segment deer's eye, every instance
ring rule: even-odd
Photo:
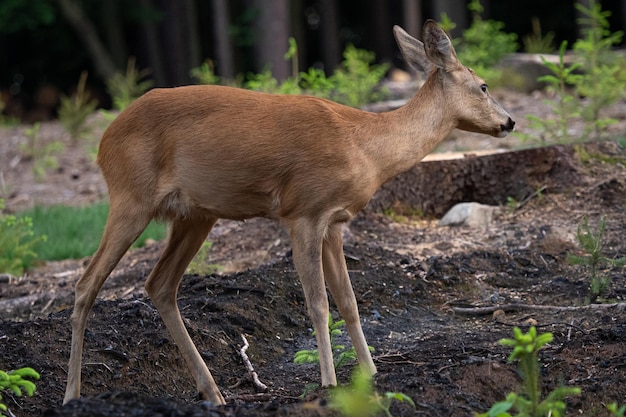
[[[482,84],[481,87],[480,86],[482,92],[485,93],[486,93],[488,88],[487,84]]]

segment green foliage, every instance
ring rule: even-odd
[[[294,37],[289,37],[288,41],[289,45],[288,51],[284,54],[284,60],[291,61],[292,71],[292,78],[297,79],[299,75],[298,53],[297,43]]]
[[[146,69],[142,70],[138,70],[135,65],[135,60],[132,56],[128,62],[127,69],[125,74],[117,73],[107,81],[107,90],[113,100],[113,107],[118,110],[123,110],[152,87],[153,83],[149,80],[142,80],[151,72]]]
[[[2,0],[0,3],[0,32],[7,33],[14,33],[23,30],[28,30],[32,31],[37,29],[41,26],[51,25],[55,20],[55,7],[53,3],[47,0],[31,0],[27,1],[19,0]]]
[[[322,70],[315,68],[309,68],[307,72],[298,72],[297,45],[294,39],[290,37],[289,44],[289,49],[285,54],[285,59],[290,60],[292,68],[292,76],[281,83],[274,77],[269,69],[257,74],[248,74],[247,79],[243,84],[244,88],[260,92],[286,94],[309,94],[325,98],[330,98],[340,103],[356,107],[384,98],[386,91],[378,88],[381,80],[389,69],[387,64],[374,64],[375,58],[374,53],[356,48],[352,45],[348,45],[344,52],[344,60],[339,68],[328,78]],[[192,69],[191,75],[202,84],[215,84],[221,81],[214,73],[210,62],[204,64],[200,67]]]
[[[538,78],[538,80],[547,84],[548,88],[554,92],[556,99],[543,101],[550,106],[555,117],[546,119],[532,115],[527,116],[529,127],[536,133],[528,134],[518,134],[522,139],[535,142],[538,138],[542,144],[566,141],[570,141],[573,137],[569,130],[570,122],[580,115],[579,103],[577,97],[569,93],[568,85],[576,84],[582,75],[576,73],[580,68],[582,64],[576,63],[566,66],[564,58],[567,45],[567,41],[562,41],[559,50],[559,64],[552,63],[541,57],[543,63],[553,73]]]
[[[3,114],[5,108],[5,104],[1,96],[0,99],[0,126],[14,126],[19,124],[19,122],[16,118],[8,116]]]
[[[0,417],[4,417],[5,416],[4,412],[7,411],[7,406],[2,401],[2,397],[1,393],[6,390],[11,390],[16,397],[21,397],[25,392],[27,396],[32,396],[36,390],[35,384],[31,381],[29,379],[39,380],[40,376],[34,369],[27,367],[7,372],[0,370]],[[8,416],[13,416],[13,414],[9,412]]]
[[[208,241],[205,241],[187,268],[186,273],[192,274],[203,275],[209,275],[219,270],[219,266],[215,264],[210,263],[210,250],[212,246],[212,242]]]
[[[443,12],[442,11],[440,18],[442,19],[438,23],[443,30],[448,33],[455,29],[457,25],[450,18],[447,13]]]
[[[24,271],[29,268],[32,262],[38,258],[35,248],[39,243],[43,242],[47,239],[45,235],[35,236],[33,229],[33,222],[31,218],[26,216],[20,217],[2,214],[4,207],[4,200],[0,198],[0,272],[18,276],[23,275]]]
[[[92,205],[83,207],[51,206],[38,206],[31,210],[19,214],[17,218],[28,217],[33,218],[35,236],[48,236],[48,243],[39,242],[35,248],[41,260],[50,260],[77,259],[87,256],[91,256],[97,250],[104,228],[109,208],[108,203],[101,202]],[[163,239],[167,233],[164,225],[152,222],[136,241],[134,247],[144,246],[148,239],[157,240]]]
[[[469,28],[465,30],[460,39],[454,41],[457,51],[459,59],[465,65],[471,68],[481,77],[488,80],[493,83],[497,83],[501,78],[501,72],[494,67],[503,57],[516,51],[518,47],[517,42],[517,35],[513,33],[507,33],[503,31],[505,25],[503,22],[491,20],[483,20],[481,15],[483,8],[479,0],[472,0],[467,7],[473,14],[472,22]]]
[[[63,95],[60,100],[60,106],[58,114],[61,123],[65,129],[70,135],[74,143],[78,138],[87,133],[86,124],[87,117],[91,115],[95,110],[97,105],[97,101],[91,98],[85,90],[87,75],[87,71],[82,71],[76,91],[71,97]]]
[[[332,315],[329,314],[328,326],[333,354],[333,358],[335,369],[338,369],[346,365],[350,362],[356,360],[356,352],[353,346],[348,349],[343,345],[337,343],[337,339],[344,333],[341,329],[345,324],[345,320],[333,321]],[[319,353],[317,349],[311,350],[303,350],[296,352],[294,359],[294,363],[301,364],[319,363]],[[374,347],[368,346],[370,351],[374,351]]]
[[[586,124],[581,139],[600,137],[604,128],[617,121],[610,118],[602,117],[601,111],[625,96],[626,84],[626,60],[612,50],[613,45],[621,42],[623,32],[610,32],[608,18],[611,13],[607,11],[602,11],[600,4],[592,0],[587,7],[582,4],[576,4],[576,8],[583,16],[579,21],[584,27],[583,38],[576,41],[573,46],[576,61],[572,64],[566,65],[563,61],[567,44],[564,40],[559,49],[559,63],[555,64],[541,59],[552,73],[537,80],[543,82],[556,94],[556,100],[545,101],[551,106],[555,117],[545,119],[535,116],[528,116],[529,126],[537,134],[519,134],[524,140],[536,140],[537,136],[542,143],[569,142],[577,138],[568,129],[572,120],[581,117]]]
[[[611,416],[616,417],[624,417],[624,416],[626,412],[626,405],[622,405],[621,407],[615,402],[612,403],[608,404],[607,403],[606,407],[609,412]]]
[[[27,142],[20,145],[20,150],[25,158],[32,160],[33,164],[32,168],[34,177],[38,181],[42,181],[48,169],[56,169],[58,166],[58,160],[56,156],[64,147],[60,142],[56,141],[51,142],[45,145],[41,144],[39,135],[41,126],[38,121],[31,127],[26,129],[24,133],[27,138]]]
[[[555,50],[554,41],[555,36],[554,32],[549,32],[543,35],[541,28],[540,18],[534,17],[531,19],[532,33],[525,36],[522,41],[526,52],[538,54],[541,53],[551,53]]]
[[[348,45],[344,51],[343,55],[344,59],[340,68],[336,70],[331,78],[331,82],[335,87],[335,91],[332,97],[337,102],[355,107],[368,103],[380,100],[385,96],[386,92],[377,90],[377,87],[388,70],[388,65],[384,64],[372,64],[375,60],[375,53],[356,48],[352,45]]]
[[[382,396],[374,390],[372,380],[366,373],[359,368],[357,368],[351,379],[351,383],[347,386],[333,388],[330,395],[329,404],[329,408],[336,410],[343,416],[349,417],[384,416],[391,417],[390,407],[393,400],[406,402],[415,408],[415,404],[411,398],[405,394],[396,392],[385,392]]]
[[[588,218],[584,216],[582,222],[578,225],[577,234],[577,239],[581,247],[587,253],[584,255],[576,255],[568,253],[566,258],[569,263],[589,267],[591,280],[590,283],[591,301],[595,301],[600,296],[607,290],[610,284],[610,277],[599,275],[600,267],[604,264],[615,267],[626,265],[626,257],[616,258],[608,258],[603,253],[603,240],[606,227],[606,217],[602,216],[595,231],[591,230],[588,222]]]
[[[617,121],[609,118],[601,118],[600,111],[604,108],[614,103],[625,96],[624,91],[626,87],[626,75],[622,69],[625,60],[612,51],[613,45],[619,44],[623,37],[623,31],[611,32],[608,17],[612,15],[610,11],[602,11],[599,1],[591,0],[587,8],[581,3],[575,4],[576,8],[583,16],[578,21],[583,27],[583,38],[577,40],[573,46],[573,50],[582,63],[583,75],[576,79],[575,86],[579,95],[586,98],[586,104],[581,111],[581,115],[586,123],[585,136],[590,135],[594,137],[600,136],[600,131],[608,125]]]
[[[213,61],[207,59],[201,66],[191,69],[190,75],[197,80],[199,84],[208,85],[214,85],[220,83],[220,77],[215,74]]]
[[[509,362],[519,361],[519,367],[523,380],[523,394],[509,393],[504,401],[494,404],[487,413],[477,415],[477,417],[509,417],[513,416],[524,417],[559,417],[564,416],[566,405],[563,399],[568,396],[581,394],[579,388],[563,386],[553,390],[541,401],[540,374],[538,351],[553,340],[553,334],[547,333],[538,335],[535,326],[529,328],[528,333],[524,333],[517,327],[513,328],[514,334],[514,339],[503,339],[498,342],[502,345],[512,347],[513,351],[508,358]],[[510,414],[513,409],[518,414]]]
[[[325,98],[329,98],[335,88],[334,81],[326,76],[323,70],[311,67],[307,72],[300,72],[300,84],[304,93],[312,94],[316,96]]]

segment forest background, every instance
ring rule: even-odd
[[[277,80],[287,79],[292,70],[284,55],[289,48],[289,38],[296,39],[298,69],[318,68],[329,74],[341,63],[343,50],[349,44],[374,52],[378,63],[388,63],[397,68],[404,68],[390,28],[397,23],[419,38],[423,21],[428,18],[441,19],[444,12],[456,26],[450,35],[458,38],[469,25],[472,17],[467,0],[59,0],[1,0],[0,5],[0,92],[5,114],[30,122],[55,118],[60,97],[75,90],[82,71],[88,71],[87,88],[103,108],[111,107],[111,100],[106,91],[106,81],[116,73],[124,72],[131,57],[136,60],[137,68],[146,69],[153,85],[159,87],[184,85],[194,83],[190,70],[210,60],[216,74],[223,79],[235,79],[239,74],[258,73],[269,69]],[[513,33],[520,39],[532,32],[532,20],[538,19],[543,33],[553,32],[556,46],[564,39],[571,43],[581,35],[574,0],[535,0],[509,1],[483,0],[482,18],[504,22],[503,31]],[[626,0],[603,0],[602,9],[611,11],[610,21],[612,30],[624,30],[626,26]]]

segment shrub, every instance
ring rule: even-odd
[[[107,89],[113,100],[113,107],[118,110],[123,110],[152,87],[153,83],[149,80],[142,80],[151,72],[146,69],[142,70],[138,70],[135,65],[135,60],[132,56],[128,62],[127,69],[125,74],[117,73],[107,81]]]
[[[33,230],[33,223],[31,217],[17,217],[13,215],[5,215],[1,213],[4,208],[4,201],[0,198],[0,272],[7,273],[17,276],[23,275],[24,271],[29,268],[32,262],[38,257],[35,248],[39,243],[46,241],[46,235],[36,237]]]
[[[503,31],[505,25],[503,22],[491,20],[483,20],[480,15],[483,11],[483,7],[480,3],[480,0],[472,0],[467,7],[473,14],[472,22],[469,28],[465,30],[460,39],[454,41],[460,61],[465,65],[471,68],[480,76],[494,83],[499,82],[502,73],[498,70],[493,67],[505,56],[516,51],[518,47],[517,42],[517,35],[513,33],[507,33]]]
[[[26,143],[20,145],[20,150],[27,159],[31,159],[33,164],[32,169],[35,180],[39,181],[43,180],[48,169],[56,169],[58,166],[58,160],[56,156],[64,147],[60,142],[54,141],[42,146],[40,139],[40,130],[41,124],[37,122],[31,127],[26,129],[24,133],[27,139]]]
[[[36,385],[28,379],[33,379],[37,380],[41,377],[33,368],[26,367],[7,372],[0,370],[0,417],[4,417],[5,416],[4,412],[8,410],[7,406],[2,401],[2,397],[1,392],[7,390],[11,390],[16,396],[21,397],[24,391],[28,396],[32,396],[36,390]],[[9,412],[8,416],[13,416],[12,412]]]
[[[87,118],[95,111],[97,105],[97,101],[91,98],[85,90],[87,76],[87,72],[83,70],[75,93],[70,97],[63,95],[61,98],[61,102],[58,114],[61,123],[65,129],[70,135],[74,142],[87,131],[85,127]]]
[[[607,290],[610,284],[610,277],[600,275],[599,271],[601,264],[606,264],[612,266],[619,266],[626,265],[626,257],[616,258],[609,258],[604,255],[603,250],[603,240],[606,227],[606,218],[602,216],[595,231],[591,230],[588,222],[588,218],[584,216],[582,222],[578,225],[577,234],[577,239],[581,247],[587,253],[584,255],[575,255],[568,252],[566,260],[570,263],[576,265],[588,266],[590,270],[590,283],[591,301],[593,302]]]
[[[575,5],[577,10],[584,16],[578,20],[583,27],[583,38],[577,40],[573,46],[574,52],[582,63],[583,75],[576,79],[575,84],[578,95],[586,98],[586,102],[581,111],[581,115],[586,123],[584,135],[598,137],[602,129],[608,125],[617,121],[609,118],[601,118],[600,111],[625,96],[624,91],[626,87],[626,73],[622,70],[625,60],[611,50],[614,45],[619,44],[623,37],[623,31],[611,32],[608,17],[612,15],[610,11],[602,11],[600,3],[594,0],[590,0],[588,8],[581,3]]]

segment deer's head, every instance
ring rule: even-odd
[[[398,26],[394,26],[394,34],[405,61],[413,68],[425,77],[432,77],[445,99],[446,106],[444,110],[450,112],[456,123],[456,127],[463,130],[486,134],[497,137],[504,137],[513,130],[515,123],[510,116],[490,94],[486,82],[459,61],[451,41],[447,35],[435,21],[429,19],[425,24],[423,30],[423,43],[411,36]]]

